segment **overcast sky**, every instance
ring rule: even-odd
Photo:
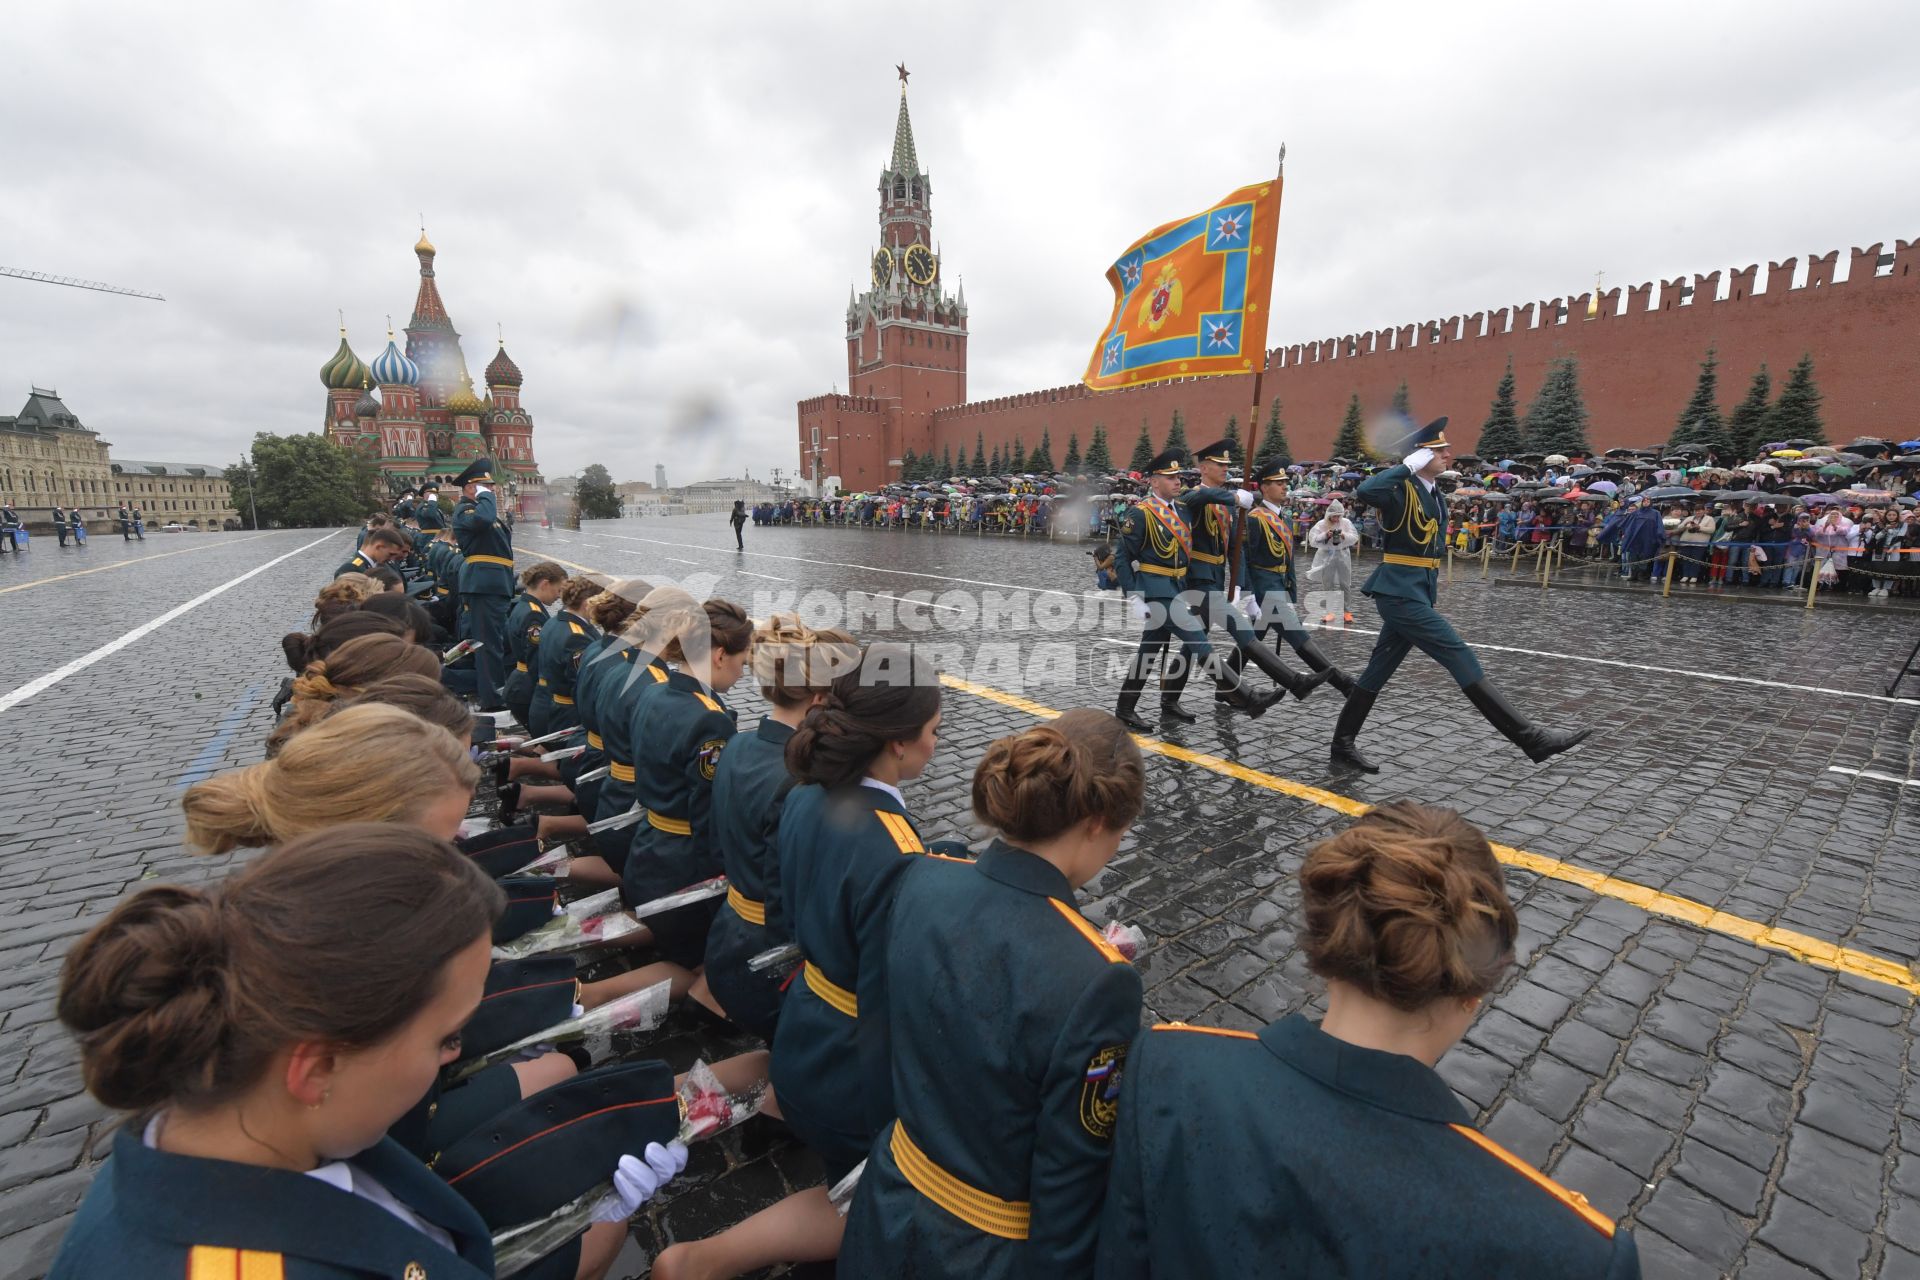
[[[65,0],[9,9],[1,263],[164,293],[164,304],[0,278],[0,413],[49,384],[124,457],[221,463],[238,457],[255,433],[317,430],[325,399],[316,371],[336,347],[336,307],[369,362],[412,310],[419,214],[439,249],[438,282],[476,376],[493,354],[496,321],[524,375],[538,458],[550,477],[604,461],[619,479],[647,479],[665,462],[671,483],[795,465],[795,400],[845,385],[844,304],[876,241],[876,181],[893,139],[899,60],[908,64],[914,126],[949,281],[966,280],[974,399],[1077,381],[1112,302],[1103,269],[1134,236],[1269,173],[1277,144],[1289,144],[1271,346],[1585,291],[1602,269],[1610,286],[1920,235],[1920,78],[1913,71],[1920,7],[1909,3],[1547,5],[1532,3],[884,4],[111,4]]]

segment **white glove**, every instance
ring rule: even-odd
[[[1431,463],[1435,456],[1434,451],[1424,447],[1415,450],[1403,459],[1404,464],[1413,472],[1418,473]]]
[[[649,1143],[642,1159],[633,1155],[622,1156],[613,1175],[613,1190],[603,1197],[592,1213],[592,1220],[596,1222],[624,1221],[652,1198],[664,1185],[685,1168],[688,1156],[687,1146],[677,1139],[663,1147],[657,1143]]]
[[[1257,597],[1249,593],[1241,592],[1235,602],[1236,606],[1243,612],[1250,622],[1257,623],[1261,615],[1261,604]]]
[[[1247,510],[1254,506],[1255,496],[1252,491],[1241,489],[1234,491],[1235,501],[1240,509]]]
[[[1140,596],[1129,596],[1127,600],[1129,616],[1132,621],[1140,625],[1144,626],[1149,622],[1150,612],[1146,602]]]
[[[493,491],[491,486],[483,485],[476,485],[475,492],[476,497],[483,495],[490,495]]]

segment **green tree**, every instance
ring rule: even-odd
[[[1244,456],[1239,427],[1236,415],[1230,415],[1223,438],[1227,442],[1229,455],[1237,462],[1243,460]]]
[[[1334,457],[1350,460],[1364,460],[1370,455],[1364,435],[1363,415],[1357,391],[1351,397],[1342,423],[1333,442],[1332,451]]]
[[[1401,418],[1410,420],[1412,416],[1410,405],[1410,395],[1408,383],[1404,379],[1397,389],[1392,399],[1392,409]]]
[[[1026,460],[1026,470],[1036,473],[1052,473],[1055,469],[1051,448],[1049,428],[1043,427],[1043,434],[1040,442]]]
[[[1185,458],[1190,454],[1191,448],[1187,441],[1184,418],[1180,410],[1176,408],[1173,413],[1170,430],[1163,448],[1169,450],[1176,450]]]
[[[970,474],[977,477],[988,474],[988,460],[984,445],[983,433],[976,431],[976,447],[972,458]]]
[[[258,432],[251,450],[251,476],[255,509],[262,527],[327,527],[358,523],[370,510],[384,510],[390,503],[385,493],[372,482],[379,468],[366,468],[354,454],[318,433],[285,436]],[[247,488],[247,468],[233,465],[225,470],[228,484]]]
[[[1746,396],[1734,409],[1727,421],[1727,429],[1738,461],[1753,458],[1764,442],[1771,392],[1771,379],[1767,365],[1763,362],[1755,373]]]
[[[575,508],[582,519],[617,519],[620,515],[620,502],[610,474],[604,465],[596,463],[584,468],[576,485]]]
[[[1530,406],[1523,424],[1526,439],[1534,452],[1584,455],[1590,452],[1587,436],[1589,420],[1577,382],[1577,361],[1572,357],[1565,357],[1553,362],[1539,392]]]
[[[1071,474],[1075,474],[1081,471],[1083,463],[1077,435],[1077,431],[1071,431],[1067,451],[1062,461],[1062,471]]]
[[[944,480],[950,478],[955,475],[953,453],[950,441],[943,449],[940,478]]]
[[[1104,473],[1111,471],[1113,466],[1104,424],[1095,424],[1091,443],[1085,458],[1085,467],[1089,472]]]
[[[1130,458],[1128,469],[1133,472],[1145,473],[1150,466],[1156,454],[1147,421],[1143,416],[1140,432]]]
[[[909,447],[905,452],[901,467],[901,480],[910,483],[919,480],[920,464],[916,452]]]
[[[1487,418],[1484,422],[1476,448],[1477,455],[1490,464],[1526,451],[1526,442],[1516,413],[1515,379],[1510,357],[1505,372],[1499,384]]]
[[[1819,445],[1826,442],[1824,424],[1819,411],[1823,398],[1815,382],[1811,353],[1805,353],[1790,373],[1778,398],[1769,412],[1764,433],[1768,440],[1810,439]]]
[[[1027,453],[1021,436],[1016,433],[1011,449],[1006,458],[1006,465],[1009,472],[1017,473],[1024,470],[1026,466]]]
[[[1281,402],[1278,397],[1271,401],[1269,415],[1259,443],[1262,458],[1275,458],[1289,465],[1294,461],[1286,435],[1281,412]]]
[[[1000,447],[997,443],[991,452],[987,474],[992,475],[999,475],[1004,472],[1003,459]]]
[[[1717,351],[1710,346],[1700,366],[1695,388],[1687,404],[1679,416],[1667,445],[1669,452],[1682,444],[1695,443],[1707,446],[1725,458],[1733,448],[1717,403]]]

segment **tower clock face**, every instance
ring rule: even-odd
[[[915,244],[906,251],[904,265],[909,278],[917,285],[924,287],[930,284],[934,278],[936,263],[933,253],[923,244]]]
[[[874,285],[878,288],[884,288],[891,278],[893,271],[893,255],[889,249],[882,247],[874,255],[872,266],[872,277]]]

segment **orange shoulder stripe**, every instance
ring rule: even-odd
[[[1128,963],[1125,956],[1116,948],[1088,921],[1071,905],[1056,898],[1048,898],[1049,902],[1059,913],[1066,920],[1111,963]]]
[[[1475,1129],[1457,1124],[1448,1126],[1468,1139],[1572,1209],[1591,1226],[1610,1239],[1616,1233],[1616,1223],[1593,1208],[1583,1195],[1559,1184]]]
[[[1156,1024],[1151,1028],[1155,1031],[1177,1031],[1251,1040],[1259,1039],[1256,1033],[1232,1029],[1195,1026],[1179,1022]]]
[[[889,810],[877,809],[873,811],[891,837],[902,854],[921,854],[925,852],[924,846],[910,822],[904,815]]]

